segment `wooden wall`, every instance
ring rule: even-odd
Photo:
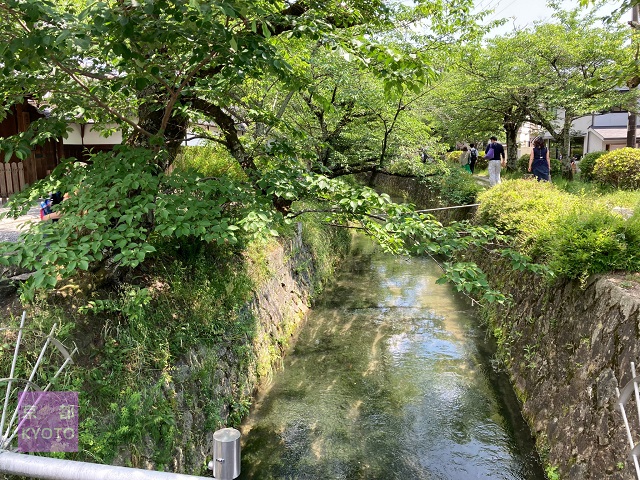
[[[62,153],[61,142],[51,140],[40,146],[36,146],[28,157],[21,161],[14,154],[8,163],[4,163],[4,153],[0,151],[0,197],[3,202],[12,194],[22,191],[24,187],[46,177],[59,163]],[[30,124],[43,116],[38,110],[26,101],[22,104],[12,106],[9,115],[0,124],[0,137],[7,137],[27,130]]]

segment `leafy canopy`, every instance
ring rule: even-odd
[[[24,132],[0,143],[7,157],[25,158],[33,145],[65,135],[68,122],[93,123],[106,134],[121,130],[125,144],[113,152],[63,162],[51,177],[13,199],[12,215],[22,213],[34,199],[56,189],[71,194],[61,205],[62,218],[56,223],[35,224],[21,243],[2,246],[2,261],[36,269],[31,287],[49,286],[79,270],[134,268],[146,259],[161,239],[187,237],[195,240],[235,243],[246,235],[277,234],[278,225],[304,213],[295,201],[314,201],[334,225],[356,224],[392,251],[450,255],[472,242],[487,245],[500,239],[494,230],[455,224],[445,228],[434,219],[339,178],[354,171],[382,171],[398,159],[417,167],[418,155],[409,156],[420,140],[407,131],[426,132],[418,104],[424,87],[435,78],[437,61],[452,44],[475,35],[468,0],[420,1],[413,7],[394,7],[377,0],[313,2],[123,0],[91,3],[10,0],[0,1],[0,88],[5,116],[10,106],[28,99],[48,114]],[[212,177],[171,170],[186,137],[200,136],[223,147],[232,161],[235,174]],[[368,153],[359,159],[354,146]]]

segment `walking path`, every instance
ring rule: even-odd
[[[490,185],[490,183],[488,175],[487,176],[481,175],[476,175],[474,174],[473,176],[477,183],[478,183],[483,186],[489,187]]]
[[[9,218],[4,218],[0,219],[0,241],[17,241],[23,225],[28,221],[39,221],[40,215],[40,209],[38,206],[34,206],[29,209],[28,214],[18,217],[17,219]],[[0,213],[4,213],[9,210],[5,207],[0,207]]]

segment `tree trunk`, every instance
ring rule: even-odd
[[[628,117],[627,140],[627,147],[636,148],[636,143],[637,117],[636,113],[637,105],[635,98],[628,107]],[[637,88],[640,83],[640,77],[634,75],[633,77],[627,80],[627,85],[630,90]],[[640,8],[637,4],[632,7],[632,23],[638,24],[638,9]],[[635,61],[637,65],[639,51],[636,45]]]
[[[573,180],[573,174],[571,168],[571,147],[570,143],[571,137],[571,133],[572,117],[568,111],[565,111],[564,123],[562,133],[562,138],[560,151],[563,155],[562,162],[562,176],[569,180]]]
[[[636,148],[636,132],[637,116],[635,112],[628,111],[628,116],[627,140],[626,147]]]
[[[508,169],[515,171],[517,170],[517,148],[518,150],[517,135],[518,131],[521,125],[516,125],[512,123],[504,125],[506,135],[507,149],[507,159]]]
[[[159,171],[164,171],[168,169],[176,158],[180,147],[186,136],[188,121],[187,117],[175,111],[166,127],[162,128],[165,112],[166,96],[162,87],[154,84],[138,92],[139,97],[147,99],[138,109],[138,124],[148,135],[137,132],[130,136],[127,143],[132,146],[138,146],[152,149],[158,152],[166,153],[157,157]]]

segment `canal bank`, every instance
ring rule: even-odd
[[[507,371],[522,403],[523,413],[537,438],[539,451],[549,466],[564,480],[636,480],[635,473],[622,417],[617,407],[616,386],[622,388],[631,378],[630,363],[640,360],[640,288],[637,274],[613,274],[593,276],[584,283],[559,279],[551,284],[534,275],[518,272],[516,276],[508,262],[498,260],[479,251],[469,251],[466,259],[477,263],[486,272],[493,287],[511,295],[514,303],[503,306],[497,305],[484,310],[491,332],[497,339],[500,365]],[[391,194],[405,192],[408,199],[418,198],[419,205],[430,193],[414,180],[380,175],[376,185]],[[638,436],[636,408],[631,405],[630,423]]]
[[[507,378],[490,368],[494,353],[469,301],[448,286],[434,283],[441,273],[434,262],[425,258],[405,258],[382,253],[370,240],[357,236],[351,253],[333,283],[322,294],[305,320],[294,348],[285,359],[285,365],[266,390],[259,395],[250,415],[243,423],[243,479],[382,479],[432,479],[465,480],[472,478],[491,478],[540,480],[544,478],[529,430],[519,412],[517,400]]]

